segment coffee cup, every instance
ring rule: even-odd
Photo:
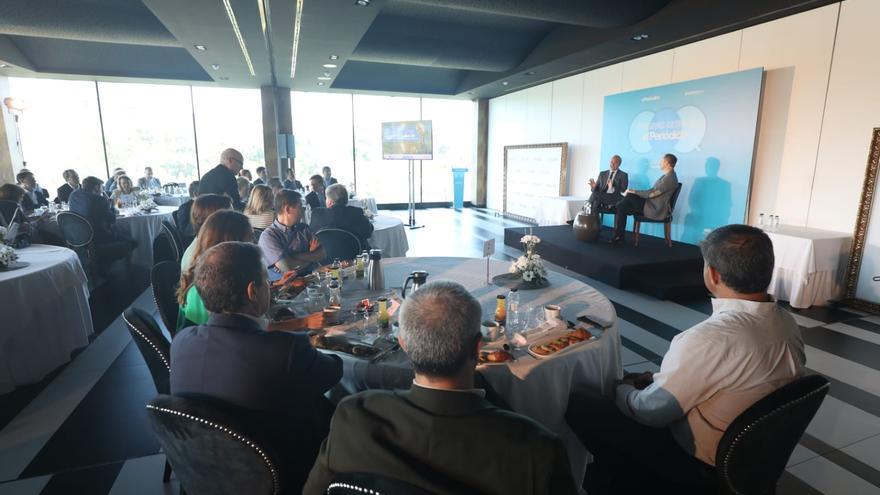
[[[502,336],[503,332],[503,328],[498,322],[490,320],[486,320],[481,323],[481,331],[483,336],[486,341],[491,342],[497,340]]]
[[[560,319],[560,307],[557,305],[549,304],[544,306],[545,319],[549,321],[549,320]]]
[[[328,326],[333,325],[337,323],[340,312],[340,306],[329,306],[324,308],[323,307],[323,312],[324,324]]]

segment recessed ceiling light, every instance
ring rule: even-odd
[[[317,85],[319,86],[323,86],[326,84],[323,82],[318,82]]]
[[[330,77],[333,75],[329,72],[323,72],[323,76],[326,77]]]
[[[646,34],[640,34],[633,36],[631,39],[635,41],[640,41],[644,39],[648,39],[650,37]]]
[[[221,76],[220,79],[224,81],[230,80],[229,79],[229,77],[223,76]]]
[[[501,83],[503,86],[507,86],[509,83],[508,81],[504,81]]]
[[[319,80],[326,81],[332,80],[332,78],[327,76],[323,76],[325,77],[320,77],[316,78]]]
[[[220,69],[222,67],[218,64],[212,64],[212,69],[215,70],[215,71]]]
[[[525,75],[530,76],[534,75],[537,73],[534,71],[529,71],[525,73]]]
[[[369,6],[371,2],[371,0],[356,0],[355,3],[355,5],[360,6]]]
[[[337,55],[330,55],[329,59],[332,60],[338,60],[339,56]]]
[[[205,45],[197,44],[193,46],[200,51],[204,51],[206,50],[206,46]]]
[[[330,69],[337,68],[337,65],[335,64],[326,63],[328,64],[323,64],[323,67],[326,68]]]

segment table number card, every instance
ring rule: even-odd
[[[495,238],[484,241],[483,246],[483,257],[489,257],[495,253]]]

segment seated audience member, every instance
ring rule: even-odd
[[[611,208],[615,207],[624,197],[624,193],[628,188],[628,174],[619,169],[623,159],[618,155],[613,155],[610,161],[609,170],[600,172],[597,180],[589,179],[591,194],[588,200],[594,212],[600,207]]]
[[[204,252],[197,261],[193,281],[210,315],[205,325],[186,328],[176,334],[171,345],[171,361],[170,392],[175,395],[208,397],[222,401],[239,409],[241,420],[258,430],[278,459],[278,466],[282,469],[287,493],[301,493],[302,486],[319,448],[329,429],[332,406],[323,394],[339,382],[342,376],[342,360],[337,356],[321,353],[312,347],[307,334],[281,331],[266,332],[261,317],[270,306],[270,290],[259,247],[245,242],[223,242]],[[224,211],[216,213],[229,216],[237,213]]]
[[[195,247],[192,254],[192,262],[186,269],[182,271],[177,293],[180,310],[178,329],[186,326],[185,322],[198,325],[207,322],[209,316],[206,310],[199,293],[193,283],[195,276],[195,269],[199,256],[210,248],[222,242],[233,241],[249,242],[253,243],[253,230],[245,215],[230,209],[216,211],[208,216],[199,232],[199,236],[193,243]]]
[[[70,195],[72,191],[80,188],[80,182],[79,177],[76,171],[72,169],[66,169],[62,175],[66,183],[57,189],[57,196],[54,201],[56,204],[67,203]]]
[[[118,244],[118,250],[114,249],[113,254],[119,254],[121,250],[133,251],[137,246],[137,242],[118,231],[115,226],[116,218],[116,212],[112,207],[110,201],[102,192],[102,180],[91,176],[85,178],[82,182],[82,187],[72,192],[69,198],[69,210],[85,218],[92,227],[94,242],[98,244]],[[115,259],[118,256],[110,256]]]
[[[284,189],[282,181],[278,177],[274,177],[269,180],[268,185],[273,194],[273,195]]]
[[[312,190],[306,196],[306,202],[311,209],[319,208],[325,206],[326,202],[325,191],[325,185],[323,177],[319,175],[314,175],[309,178],[311,188]]]
[[[250,182],[246,178],[242,177],[237,177],[236,179],[240,200],[241,198],[242,203],[246,205],[251,191],[252,186]]]
[[[271,225],[275,218],[274,202],[273,198],[274,196],[270,188],[264,185],[258,185],[253,188],[247,205],[244,212],[253,227],[257,229],[264,229]]]
[[[465,288],[453,281],[430,282],[406,299],[401,309],[399,342],[412,362],[416,377],[409,391],[367,391],[343,399],[338,405],[328,434],[302,493],[309,495],[324,494],[334,476],[350,473],[374,474],[403,481],[437,495],[472,493],[489,494],[575,494],[576,490],[566,449],[556,435],[529,418],[495,407],[485,399],[485,390],[474,388],[474,378],[481,340],[480,326],[482,311],[480,304]]]
[[[628,215],[642,215],[648,218],[658,220],[664,219],[670,212],[670,204],[672,195],[678,186],[678,180],[674,169],[678,158],[672,154],[667,154],[661,159],[660,167],[663,174],[655,183],[651,189],[645,190],[626,189],[624,198],[615,206],[615,220],[613,238],[608,242],[615,243],[622,243]]]
[[[286,179],[284,180],[283,187],[286,189],[300,191],[304,190],[302,183],[296,179],[295,174],[293,168],[288,168],[286,174]]]
[[[27,222],[22,203],[25,193],[24,189],[20,185],[6,183],[0,186],[0,225],[5,227],[12,223],[19,223],[23,224]]]
[[[242,169],[239,173],[239,176],[245,178],[250,182],[254,181],[251,173],[250,170],[246,169]]]
[[[116,181],[117,186],[110,197],[116,208],[122,208],[126,206],[136,205],[138,201],[131,179],[126,174],[118,177]]]
[[[307,271],[325,258],[324,250],[307,225],[301,222],[303,215],[302,199],[299,193],[285,189],[275,195],[274,201],[276,217],[272,224],[265,229],[259,239],[259,245],[262,250],[265,267],[273,267],[278,271],[282,273],[294,270],[301,273]]]
[[[232,204],[231,200],[228,196],[216,194],[203,194],[196,198],[193,203],[190,214],[190,223],[195,234],[194,238],[181,256],[181,271],[185,273],[191,266],[198,243],[199,233],[202,226],[210,215],[219,210],[225,210],[232,209]]]
[[[149,189],[160,189],[162,186],[161,181],[153,176],[153,171],[151,167],[145,167],[144,172],[144,177],[141,177],[138,181],[138,188],[146,190]]]
[[[16,179],[24,191],[24,195],[22,199],[22,206],[25,211],[29,212],[41,206],[48,206],[48,198],[41,189],[37,186],[35,178],[32,172],[25,170],[17,174]]]
[[[729,225],[712,231],[701,244],[704,261],[704,283],[714,296],[712,317],[674,337],[657,373],[629,374],[616,386],[616,405],[607,398],[578,393],[570,398],[566,419],[596,460],[587,470],[588,493],[638,493],[642,488],[664,493],[657,480],[667,480],[682,485],[696,484],[712,477],[718,443],[728,427],[743,411],[760,399],[804,374],[805,353],[798,326],[793,317],[767,294],[774,266],[773,246],[768,236],[760,230],[744,225]]]
[[[199,193],[199,181],[192,181],[189,185],[188,189],[189,199],[185,202],[181,204],[176,213],[175,221],[176,221],[178,230],[183,238],[185,243],[188,244],[187,239],[191,240],[195,235],[190,219],[192,206]]]
[[[311,214],[310,227],[313,232],[317,232],[325,228],[335,228],[347,231],[355,235],[361,243],[362,249],[369,249],[368,238],[372,235],[374,227],[364,214],[363,209],[355,207],[348,206],[348,193],[345,187],[338,183],[326,188],[326,208],[318,208],[313,210]]]
[[[256,168],[257,178],[253,182],[254,185],[268,185],[269,178],[268,177],[268,172],[265,166],[260,166]]]
[[[337,183],[337,181],[334,177],[333,179],[331,169],[329,166],[324,166],[322,169],[322,177],[324,181],[325,187],[329,187],[329,186]]]
[[[126,175],[125,171],[121,168],[115,168],[110,178],[104,186],[104,191],[107,195],[109,197],[116,188],[117,186],[116,182],[121,175]]]
[[[240,152],[232,148],[224,150],[221,154],[220,163],[201,177],[200,184],[200,194],[225,194],[231,198],[234,210],[243,210],[243,205],[240,198],[236,178],[243,166],[243,157]]]

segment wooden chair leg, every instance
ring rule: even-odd
[[[640,234],[640,222],[636,220],[634,220],[633,235],[634,233],[634,244],[637,248],[638,247]]]
[[[666,222],[664,223],[665,231],[665,238],[667,246],[670,247],[672,246],[671,235],[671,222]]]

